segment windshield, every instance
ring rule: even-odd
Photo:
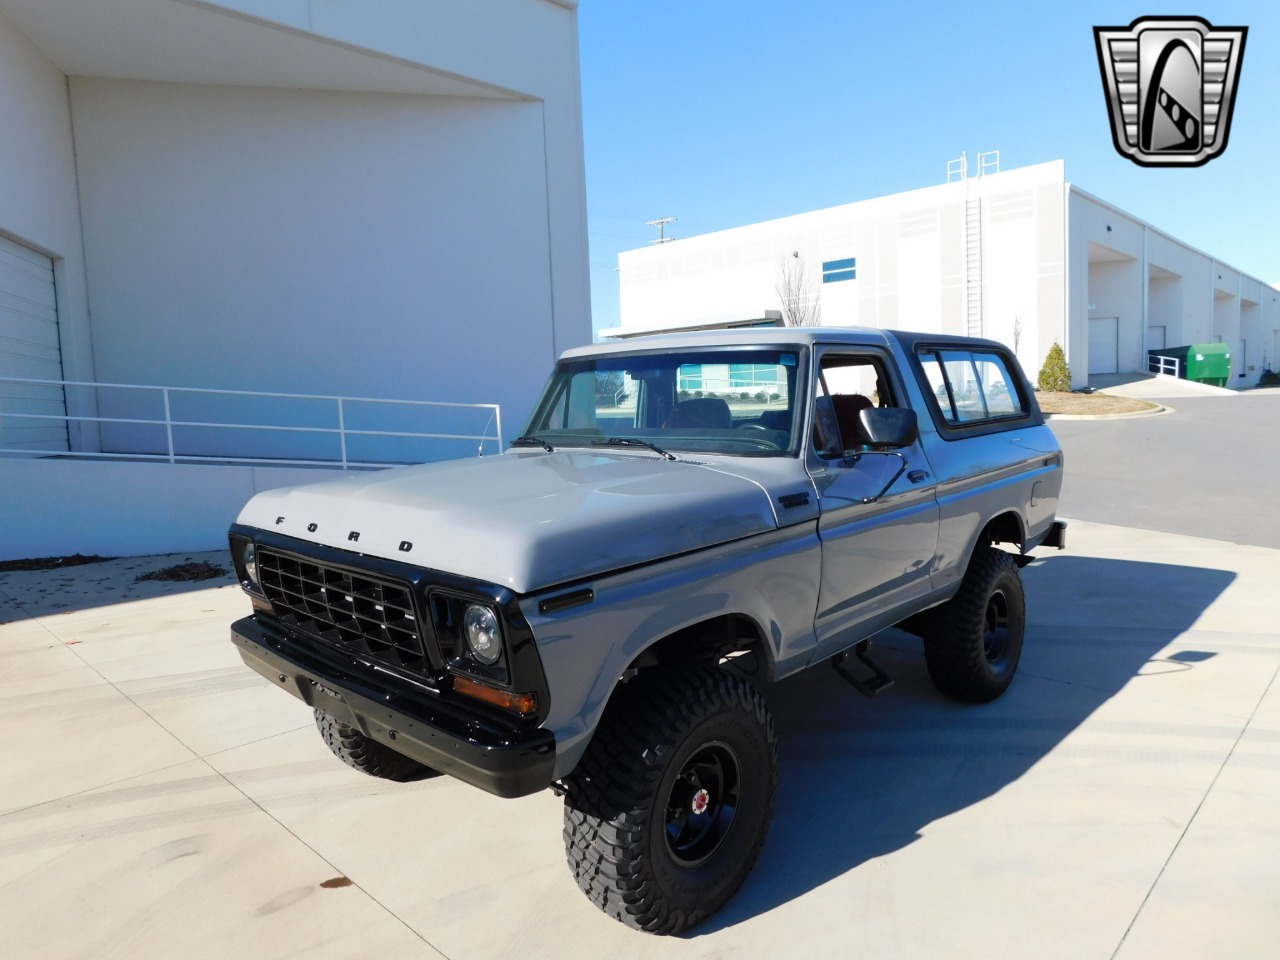
[[[797,401],[800,355],[795,349],[723,348],[609,356],[559,363],[524,431],[525,437],[534,437],[554,447],[600,445],[600,441],[636,440],[666,450],[745,456],[794,456],[798,448]]]

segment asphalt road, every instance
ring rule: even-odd
[[[1059,516],[1272,548],[1280,547],[1280,407],[1280,390],[1231,396],[1181,397],[1167,401],[1173,412],[1157,416],[1124,419],[1072,420],[1053,419],[1049,422],[1065,451],[1065,474]]]

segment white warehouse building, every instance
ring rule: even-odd
[[[761,318],[781,308],[785,276],[800,268],[807,280],[801,297],[819,301],[821,325],[854,325],[982,336],[1012,345],[1033,381],[1055,340],[1065,349],[1075,389],[1087,385],[1091,375],[1147,371],[1147,350],[1201,343],[1226,343],[1232,355],[1231,387],[1253,386],[1280,351],[1280,292],[1066,182],[1064,161],[956,178],[944,184],[627,251],[619,255],[621,326],[605,336]]]
[[[497,449],[499,413],[510,438],[560,350],[591,340],[576,0],[0,0],[0,559],[82,552],[129,554],[217,548],[240,506],[258,489],[310,477],[325,464],[437,458]],[[438,434],[424,450],[399,456],[388,437],[408,432]],[[315,462],[304,474],[288,464]]]

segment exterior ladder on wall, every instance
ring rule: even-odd
[[[981,199],[971,187],[965,202],[965,278],[966,300],[966,336],[981,337],[983,333],[982,274]]]

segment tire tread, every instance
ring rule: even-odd
[[[656,934],[676,934],[694,925],[723,905],[736,891],[758,857],[773,809],[776,791],[778,750],[773,720],[760,694],[747,683],[713,666],[656,667],[619,688],[585,755],[567,780],[563,837],[569,867],[581,889],[601,910],[630,927]],[[649,872],[647,849],[651,819],[662,814],[646,810],[647,800],[655,795],[665,768],[664,755],[675,748],[671,734],[721,710],[745,713],[765,731],[770,769],[764,825],[736,884],[712,901],[688,907],[668,902]]]
[[[404,782],[421,779],[432,774],[432,769],[410,758],[398,753],[381,743],[365,736],[357,729],[340,721],[318,708],[314,708],[315,722],[323,739],[335,756],[353,768],[371,776],[398,782]]]
[[[927,669],[932,682],[939,691],[956,699],[969,702],[988,702],[1000,696],[1012,681],[1022,643],[1021,632],[1025,611],[1020,575],[1014,557],[1004,550],[981,544],[972,556],[960,589],[952,599],[926,613],[921,624]],[[1017,649],[1007,670],[993,671],[986,659],[982,641],[988,598],[995,585],[1005,579],[1016,586],[1016,592],[1009,600],[1016,601],[1020,628],[1015,643]]]

